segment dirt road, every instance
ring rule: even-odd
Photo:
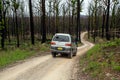
[[[80,56],[82,55],[88,50],[95,45],[92,45],[94,44],[88,42],[83,39],[83,38],[85,34],[86,33],[82,33],[81,38],[82,36],[82,41],[84,45],[80,47],[78,47],[78,48],[77,56],[72,58],[74,59],[69,59],[65,57],[60,57],[54,58],[53,59],[51,55],[44,56],[42,57],[38,57],[31,59],[26,60],[24,63],[16,65],[16,66],[9,68],[6,69],[0,72],[0,80],[69,80],[74,77],[72,76],[74,72],[73,70],[74,66],[77,62],[78,61]]]

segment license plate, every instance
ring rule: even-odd
[[[59,50],[63,50],[64,49],[60,47],[56,48]]]

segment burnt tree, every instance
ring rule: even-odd
[[[45,0],[42,0],[42,12],[41,21],[42,33],[42,43],[45,43],[46,41],[46,30],[45,17]]]
[[[31,36],[31,42],[34,46],[34,26],[33,17],[32,4],[31,0],[29,0],[29,7],[30,19],[30,24]]]

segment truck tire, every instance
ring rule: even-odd
[[[73,56],[76,56],[77,52],[77,48],[76,50]]]
[[[68,56],[71,60],[73,55],[72,51],[68,54]]]
[[[56,53],[52,53],[52,57],[56,58],[54,57],[56,57]]]

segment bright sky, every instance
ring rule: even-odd
[[[89,2],[92,0],[84,0],[83,4],[82,5],[82,10],[81,15],[87,15],[88,9],[87,9],[89,5]],[[67,0],[62,0],[64,2]]]
[[[88,9],[89,3],[91,0],[84,0],[83,4],[82,5],[82,9],[83,7],[81,14],[82,15],[86,15],[88,13]]]
[[[81,15],[87,15],[88,9],[87,9],[89,5],[89,2],[92,0],[84,0],[83,4],[82,5],[82,10]],[[26,6],[26,11],[29,12],[27,9],[29,8],[27,7]],[[67,0],[62,0],[64,2]],[[29,0],[24,0],[27,1]],[[28,6],[27,3],[26,5]]]

